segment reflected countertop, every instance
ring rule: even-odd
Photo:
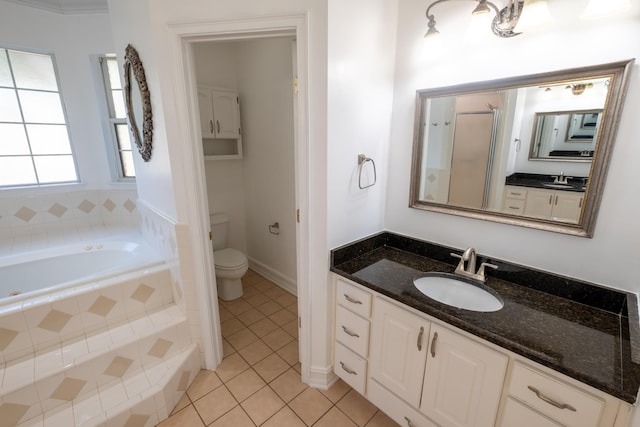
[[[573,192],[585,192],[587,179],[582,177],[568,177],[566,185],[559,185],[553,181],[555,180],[555,175],[549,175],[525,173],[516,172],[506,177],[505,181],[505,185],[518,186],[533,188],[540,188],[550,190],[557,190]]]
[[[449,306],[428,298],[415,288],[412,279],[425,272],[432,271],[453,273],[457,260],[449,254],[461,251],[386,232],[331,250],[331,270],[337,274],[436,318],[630,403],[635,403],[640,385],[640,352],[635,348],[639,335],[636,295],[480,256],[477,263],[488,261],[499,266],[497,271],[490,271],[485,285],[495,290],[505,303],[500,311],[486,313],[469,311]]]

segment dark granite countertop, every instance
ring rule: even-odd
[[[629,318],[637,319],[637,306],[636,295],[500,261],[479,256],[478,263],[488,261],[499,266],[498,271],[490,270],[485,285],[495,290],[504,302],[504,307],[499,311],[487,313],[469,311],[442,304],[425,296],[414,287],[412,279],[425,272],[443,272],[452,273],[458,260],[450,256],[450,252],[460,251],[387,232],[383,232],[331,251],[331,271],[420,311],[630,403],[635,403],[640,385],[640,365],[635,345],[639,332],[636,322],[629,322]]]
[[[559,185],[554,182],[555,176],[550,175],[523,173],[518,172],[506,177],[505,182],[506,185],[518,186],[534,188],[541,188],[549,190],[557,190],[575,192],[585,192],[587,178],[579,177],[567,177],[567,185]]]

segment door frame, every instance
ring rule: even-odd
[[[169,58],[175,76],[174,89],[176,105],[184,104],[184,110],[176,109],[176,122],[182,126],[187,141],[182,145],[181,185],[191,188],[196,197],[184,198],[192,258],[189,266],[181,262],[183,278],[185,267],[193,267],[185,282],[193,283],[205,368],[215,370],[223,358],[221,329],[211,244],[209,237],[209,218],[204,156],[201,148],[196,77],[194,66],[192,43],[208,41],[238,41],[281,36],[294,36],[296,41],[295,57],[298,79],[298,93],[294,108],[295,204],[300,213],[296,225],[296,278],[298,295],[299,349],[302,382],[308,383],[310,374],[311,323],[310,296],[310,226],[304,219],[309,211],[310,203],[310,173],[309,154],[310,150],[308,72],[308,27],[306,14],[291,14],[238,20],[177,23],[168,25],[169,41]],[[190,318],[190,323],[197,320]]]

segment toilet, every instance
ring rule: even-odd
[[[222,213],[210,214],[210,220],[212,233],[213,253],[218,294],[219,298],[225,301],[229,301],[239,298],[243,295],[243,291],[241,279],[248,270],[248,261],[246,255],[240,251],[230,248],[226,248],[229,219],[228,215]]]

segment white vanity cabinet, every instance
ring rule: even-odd
[[[404,309],[382,299],[376,297],[374,310],[372,342],[371,369],[370,376],[399,397],[415,407],[419,408],[426,360],[430,326],[430,322]]]
[[[365,394],[367,373],[367,358],[369,351],[369,338],[371,305],[372,297],[370,293],[362,288],[339,279],[336,288],[336,306],[334,364],[334,372],[359,393]]]
[[[336,300],[334,372],[400,425],[412,427],[627,427],[631,406],[605,393],[483,340],[412,309],[351,281],[339,277],[336,282]]]
[[[578,192],[519,187],[520,186],[505,186],[505,191],[503,201],[503,212],[531,217],[556,220],[577,223],[579,220],[583,202],[584,193]]]
[[[429,342],[430,346],[422,394],[421,411],[442,426],[471,427],[493,426],[495,422],[508,363],[508,357],[503,354],[440,325],[432,324]]]
[[[201,131],[205,158],[241,158],[242,156],[239,97],[235,91],[224,89],[202,86],[198,86],[198,96]]]

